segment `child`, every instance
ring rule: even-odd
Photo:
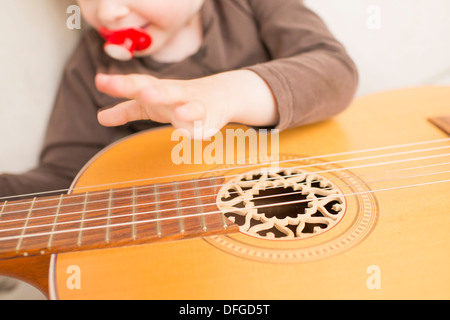
[[[33,193],[67,188],[81,167],[100,150],[112,142],[120,132],[131,133],[169,123],[176,127],[192,131],[194,121],[200,121],[208,136],[228,123],[233,122],[254,126],[275,127],[281,130],[323,120],[336,114],[348,106],[352,99],[357,85],[357,70],[342,45],[331,35],[322,21],[298,0],[77,0],[84,17],[93,28],[86,33],[67,65],[50,120],[38,167],[20,175],[0,175],[0,197]],[[97,31],[101,26],[113,31],[128,28],[144,28],[154,40],[150,48],[136,54],[134,60],[123,62],[109,57],[103,49],[104,40]]]

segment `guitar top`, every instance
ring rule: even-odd
[[[117,142],[92,159],[78,175],[68,195],[0,203],[0,272],[32,281],[32,275],[13,274],[18,264],[36,261],[38,271],[48,267],[48,296],[53,299],[435,299],[450,298],[450,234],[450,138],[445,131],[445,118],[450,115],[450,87],[424,87],[385,92],[357,99],[347,111],[332,120],[283,132],[252,136],[246,127],[228,126],[210,141],[197,142],[183,139],[170,127],[139,133]],[[235,136],[235,144],[230,148],[228,136],[237,133],[247,135],[245,140]],[[244,152],[240,152],[239,142],[247,142]],[[253,137],[257,143],[258,148],[250,147]]]

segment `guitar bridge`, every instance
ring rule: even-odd
[[[442,130],[450,136],[450,116],[444,116],[442,117],[438,117],[430,118],[429,121],[435,125],[437,127]]]

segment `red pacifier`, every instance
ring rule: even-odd
[[[118,60],[125,61],[131,60],[134,57],[135,51],[141,51],[149,48],[152,42],[150,35],[148,35],[144,29],[137,28],[133,28],[120,30],[115,31],[100,27],[98,31],[102,37],[106,40],[104,47],[105,52],[110,56]]]

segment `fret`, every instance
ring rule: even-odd
[[[53,222],[52,229],[49,236],[49,240],[47,246],[48,250],[51,250],[53,238],[56,227],[58,221],[58,217],[60,213],[63,199],[64,195],[62,194],[61,193],[60,198],[57,207],[57,208]]]
[[[156,218],[157,234],[160,239],[162,235],[160,217],[160,212],[159,193],[159,189],[158,184],[154,184],[153,186],[154,200],[155,206]]]
[[[200,195],[198,181],[194,179],[193,183],[195,196],[196,200],[196,205],[197,203],[199,213],[201,213],[200,217],[200,221],[202,229],[205,233],[207,230],[207,228],[205,216],[203,215],[204,211],[203,205],[201,200]]]
[[[110,189],[109,191],[108,204],[107,213],[106,230],[105,239],[106,243],[110,244],[110,223],[112,210],[113,196],[113,189]]]
[[[223,229],[226,230],[228,227],[226,220],[226,218],[223,213],[224,212],[220,212],[219,214]],[[217,181],[215,177],[212,177],[210,181],[211,181],[214,194],[217,194],[217,185],[218,187]]]
[[[80,248],[81,246],[83,234],[84,223],[86,214],[89,196],[89,192],[86,192],[84,199],[83,207],[82,212],[81,220],[80,225],[80,229],[79,231],[77,243]]]
[[[131,187],[123,189],[116,189],[72,195],[60,195],[52,197],[31,199],[27,202],[19,201],[0,202],[0,212],[4,226],[0,239],[0,259],[26,255],[31,256],[91,249],[129,244],[141,244],[159,240],[173,240],[233,232],[238,230],[230,222],[226,231],[220,215],[204,215],[210,208],[214,211],[215,202],[211,185],[205,184],[199,179],[184,182],[171,183],[171,186],[164,187],[159,184],[154,184],[143,187]],[[5,219],[11,212],[19,212],[17,218]],[[192,215],[193,219],[188,218]]]
[[[135,240],[136,240],[137,236],[136,225],[136,186],[133,186],[132,189],[132,211],[132,239]]]
[[[2,216],[7,205],[8,201],[5,201],[3,204],[3,205],[0,211],[0,221],[2,218]]]
[[[185,232],[184,221],[182,217],[182,210],[181,206],[180,195],[179,191],[178,182],[175,182],[174,185],[175,194],[176,206],[176,210],[178,218],[179,228],[181,234],[184,235]]]
[[[29,209],[27,217],[23,228],[16,247],[16,253],[19,253],[23,240],[26,231],[27,225],[28,227],[29,220],[32,214],[35,204],[37,197],[34,197],[32,201],[31,205]]]

